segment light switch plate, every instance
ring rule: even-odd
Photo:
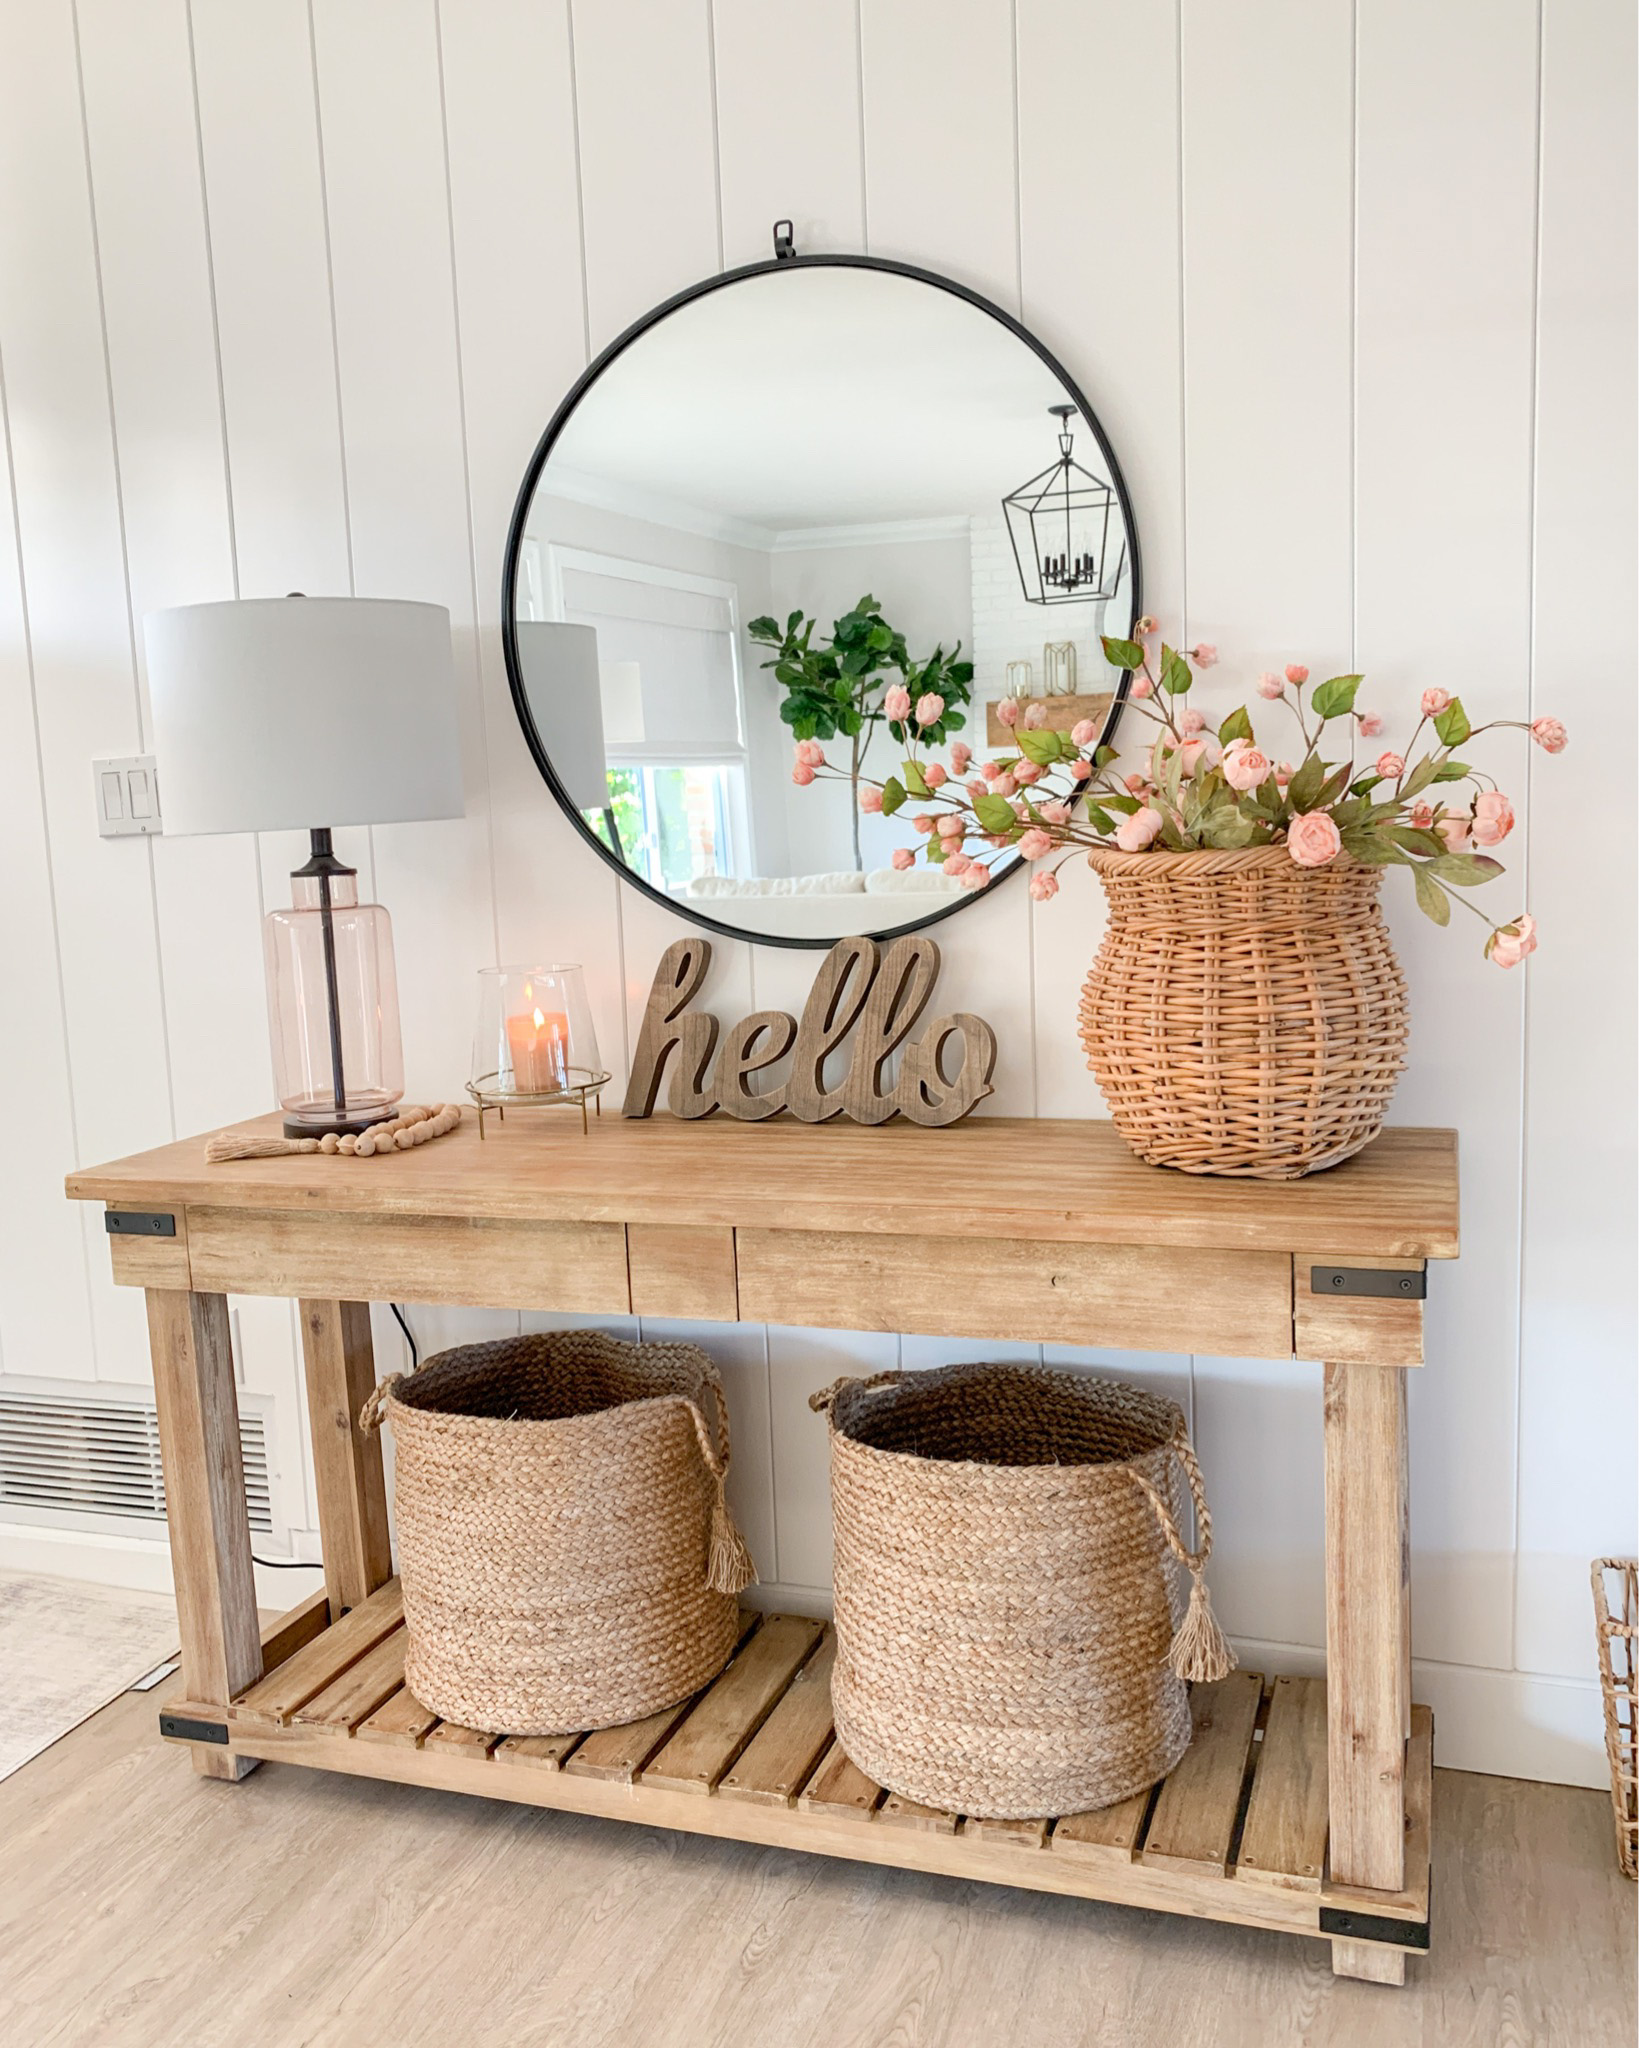
[[[93,760],[92,764],[99,833],[102,837],[158,835],[162,832],[156,758],[150,755]]]

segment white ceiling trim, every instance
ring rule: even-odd
[[[972,524],[968,515],[956,514],[937,517],[782,530],[772,537],[771,552],[782,553],[863,545],[888,545],[959,538],[968,539]]]
[[[772,551],[778,538],[773,529],[680,500],[550,462],[540,478],[540,493],[629,517],[672,530],[687,532],[728,544],[767,552]]]

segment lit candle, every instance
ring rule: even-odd
[[[531,1011],[508,1017],[506,1025],[515,1091],[525,1094],[561,1092],[568,1089],[569,1022],[566,1014],[542,1011],[538,1006]]]

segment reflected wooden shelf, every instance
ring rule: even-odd
[[[722,1674],[696,1697],[626,1727],[541,1737],[500,1737],[442,1721],[405,1690],[403,1604],[395,1581],[297,1647],[226,1709],[176,1703],[162,1719],[174,1739],[198,1742],[206,1729],[233,1754],[849,1859],[1324,1938],[1363,1936],[1390,1950],[1427,1949],[1432,1722],[1428,1709],[1414,1707],[1406,1771],[1406,1877],[1402,1891],[1362,1893],[1329,1882],[1325,1682],[1242,1673],[1192,1691],[1193,1745],[1169,1778],[1139,1797],[1100,1811],[1035,1821],[973,1820],[887,1795],[845,1758],[833,1735],[830,1697],[831,1627],[795,1616],[744,1614],[740,1647]]]

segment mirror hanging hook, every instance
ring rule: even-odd
[[[773,236],[774,254],[777,261],[791,260],[795,255],[793,223],[790,219],[779,219],[773,225]]]

